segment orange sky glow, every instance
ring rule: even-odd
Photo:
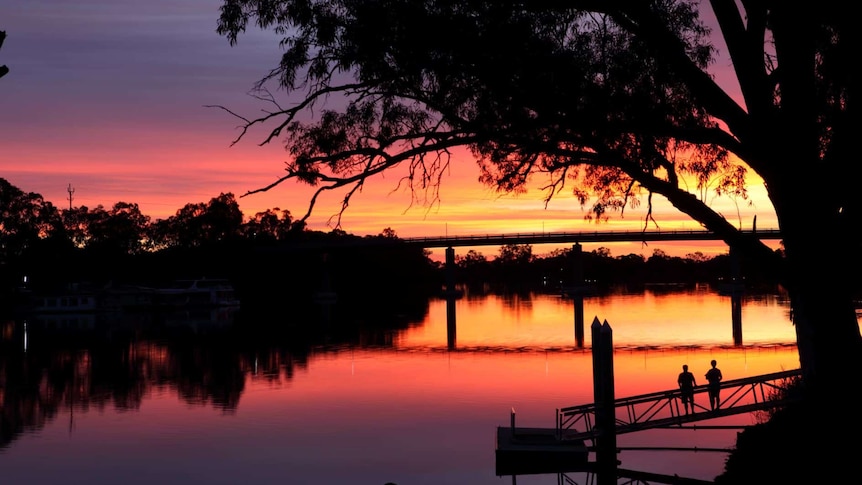
[[[218,2],[180,2],[165,0],[144,3],[125,0],[87,6],[50,0],[51,8],[27,5],[3,15],[7,39],[0,53],[0,64],[8,65],[11,72],[0,81],[4,109],[0,113],[0,176],[26,192],[37,192],[60,208],[71,206],[108,207],[119,201],[138,203],[143,213],[154,219],[168,218],[187,203],[206,202],[224,192],[240,195],[268,184],[281,175],[286,155],[279,142],[260,147],[266,131],[251,132],[235,146],[229,146],[237,135],[238,119],[208,105],[222,105],[252,117],[263,107],[245,93],[279,59],[277,40],[272,34],[250,30],[234,48],[215,32]],[[415,201],[407,190],[395,191],[399,176],[390,172],[369,182],[353,199],[342,219],[342,229],[355,235],[374,235],[389,227],[400,237],[593,230],[642,230],[646,208],[627,209],[625,216],[614,215],[600,226],[584,220],[585,211],[567,193],[557,195],[546,208],[538,182],[525,194],[501,196],[477,182],[478,170],[474,162],[466,156],[455,158],[441,188],[439,203],[429,206]],[[750,229],[756,215],[758,228],[778,227],[762,181],[753,176],[748,179],[749,200],[711,199],[707,203],[738,227]],[[271,208],[288,209],[296,218],[305,213],[313,188],[291,182],[262,193],[237,199],[246,216]],[[701,226],[656,196],[653,213],[658,225],[649,229],[697,229]],[[332,216],[338,212],[344,191],[322,195],[308,224],[311,229],[329,231]],[[728,251],[722,243],[662,243],[660,250],[680,257],[695,251],[716,255]],[[656,247],[633,243],[606,244],[613,256],[631,253],[651,254]],[[727,62],[715,64],[718,82],[727,82]],[[498,248],[482,248],[483,255],[495,256]],[[534,247],[534,254],[543,254],[554,247]]]

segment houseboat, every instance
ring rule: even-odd
[[[227,279],[220,279],[200,278],[202,279],[178,280],[166,287],[152,289],[152,298],[155,305],[162,307],[187,308],[236,307],[240,305],[233,286]]]

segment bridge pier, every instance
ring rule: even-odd
[[[446,283],[445,294],[447,306],[447,348],[453,351],[456,347],[456,301],[458,294],[455,285],[455,272],[456,268],[455,257],[455,251],[453,247],[448,247],[445,251],[445,267]]]
[[[731,246],[729,249],[729,253],[731,269],[731,274],[729,291],[731,300],[732,333],[734,345],[741,346],[743,342],[742,333],[742,297],[744,290],[744,280],[741,274],[741,265],[740,258],[737,251]]]
[[[332,308],[335,304],[337,300],[337,296],[336,292],[332,290],[329,257],[327,253],[322,254],[321,268],[322,276],[319,290],[313,296],[314,302],[320,306],[322,314],[323,321],[327,323],[331,323],[332,317]]]
[[[732,329],[733,342],[735,346],[742,346],[743,342],[742,331],[742,291],[734,292],[731,296]]]
[[[582,256],[582,248],[579,243],[575,243],[572,247],[571,253],[572,257],[572,269],[574,274],[571,295],[573,299],[574,307],[574,326],[575,344],[577,348],[583,348],[585,335],[584,308],[583,294],[585,290],[585,286]]]

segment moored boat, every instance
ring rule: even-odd
[[[227,279],[221,279],[199,278],[201,279],[178,280],[168,287],[156,288],[152,290],[153,303],[157,306],[185,308],[192,307],[238,307],[240,304],[233,286]]]

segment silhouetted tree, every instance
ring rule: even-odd
[[[80,206],[75,208],[65,209],[61,211],[65,231],[67,236],[76,248],[85,248],[90,238],[90,209],[86,206]]]
[[[510,244],[502,246],[499,250],[499,254],[496,260],[501,263],[508,263],[523,264],[528,263],[533,259],[532,246],[528,244]]]
[[[687,253],[685,257],[695,262],[700,263],[708,261],[709,258],[700,251],[697,251],[693,253]]]
[[[0,178],[0,263],[10,263],[14,258],[21,257],[30,248],[42,238],[46,238],[62,230],[62,225],[59,212],[55,206],[36,193],[26,193],[11,184],[7,180]]]
[[[472,249],[462,256],[460,255],[456,256],[456,264],[461,267],[468,270],[473,267],[482,265],[487,264],[487,259],[482,253]]]
[[[290,233],[293,220],[290,211],[286,210],[282,211],[278,207],[254,214],[242,227],[242,233],[250,240],[264,241],[268,240],[273,241],[283,240]]]
[[[89,213],[88,224],[89,240],[86,247],[90,250],[105,254],[128,255],[139,254],[144,248],[143,241],[150,222],[150,217],[142,214],[138,205],[134,203],[118,202],[107,212],[101,205],[97,207]]]
[[[223,193],[216,197],[212,198],[207,205],[206,209],[201,218],[202,226],[206,234],[206,238],[212,241],[226,241],[236,238],[241,232],[241,227],[243,223],[243,215],[233,193]]]
[[[0,79],[4,76],[9,73],[9,68],[4,64],[5,65],[0,65]],[[0,47],[1,49],[4,42],[7,35],[5,31],[0,31]]]
[[[862,201],[854,189],[862,170],[852,149],[855,123],[849,94],[858,86],[853,74],[857,53],[855,17],[849,2],[826,1],[813,3],[710,1],[743,97],[737,101],[707,72],[714,50],[698,13],[699,2],[680,0],[582,2],[440,1],[224,0],[217,30],[235,44],[249,23],[277,30],[286,49],[279,65],[258,83],[260,98],[269,95],[269,80],[291,93],[307,88],[303,97],[286,109],[278,102],[260,118],[245,119],[246,128],[271,121],[275,125],[263,143],[283,135],[291,157],[284,175],[261,192],[291,178],[317,186],[307,217],[320,191],[349,187],[343,207],[368,178],[405,163],[408,187],[436,194],[437,181],[446,173],[452,148],[468,147],[479,161],[483,181],[505,192],[522,190],[535,174],[545,178],[548,201],[566,184],[599,221],[644,196],[658,194],[754,261],[777,263],[776,254],[754,237],[747,236],[709,205],[703,192],[714,187],[719,193],[745,198],[744,175],[749,168],[764,180],[784,237],[785,278],[791,297],[802,366],[807,382],[824,384],[825,396],[860,373],[862,344],[849,286],[858,266],[846,260],[857,251]],[[323,105],[337,93],[340,104]],[[683,180],[695,180],[693,192]],[[807,196],[817,189],[817,202]]]
[[[232,193],[222,194],[213,198],[207,203],[189,203],[177,211],[175,215],[165,219],[157,221],[153,224],[151,236],[157,242],[160,247],[174,247],[191,248],[233,239],[241,234],[242,230],[243,215]]]
[[[392,239],[397,239],[397,235],[396,231],[389,227],[386,227],[380,234],[381,237]]]
[[[54,205],[44,199],[40,194],[24,191],[10,184],[7,180],[0,178],[0,291],[6,291],[21,286],[26,275],[28,281],[42,280],[45,276],[62,272],[63,268],[57,264],[62,263],[67,251],[71,249],[62,224],[60,213]],[[0,309],[6,305],[10,299],[3,296],[0,300]]]

